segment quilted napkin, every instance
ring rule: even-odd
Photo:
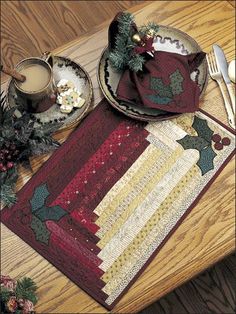
[[[181,113],[193,112],[199,109],[199,102],[200,90],[198,84],[191,79],[190,75],[200,64],[205,56],[204,52],[186,55],[161,51],[154,51],[154,57],[152,57],[144,64],[142,72],[135,72],[128,69],[125,70],[119,82],[117,90],[117,98],[122,101],[129,102],[129,103],[170,112]]]
[[[154,50],[153,43],[156,35],[158,35],[159,27],[156,23],[150,23],[145,26],[137,27],[132,16],[127,13],[120,12],[113,20],[110,25],[108,33],[108,38],[109,60],[114,69],[122,72],[116,93],[119,101],[135,105],[160,110],[160,113],[166,112],[177,113],[190,113],[199,110],[199,103],[200,89],[197,83],[191,79],[191,73],[196,70],[205,58],[205,53],[201,51],[191,54],[185,55],[164,51],[158,51],[158,45]]]

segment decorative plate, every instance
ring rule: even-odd
[[[98,69],[98,79],[100,87],[105,97],[111,105],[119,111],[132,118],[145,121],[155,121],[173,118],[179,115],[175,113],[168,113],[161,115],[158,113],[156,109],[152,109],[139,106],[135,106],[119,101],[116,97],[116,91],[121,75],[121,73],[112,68],[108,59],[108,50],[106,47],[101,54]],[[155,50],[173,52],[185,55],[197,52],[202,50],[195,40],[185,33],[175,28],[159,25],[159,33],[155,39],[153,45]],[[204,60],[200,66],[191,74],[191,79],[199,85],[201,93],[199,97],[202,97],[206,88],[208,80],[208,73],[206,60]]]
[[[69,114],[62,113],[58,104],[53,104],[48,110],[41,113],[32,113],[31,116],[32,120],[35,121],[35,127],[44,124],[59,122],[60,126],[59,131],[75,126],[89,111],[89,109],[93,94],[92,83],[90,78],[87,72],[80,65],[73,61],[67,58],[59,56],[54,56],[54,63],[53,70],[55,85],[62,79],[66,79],[73,82],[75,86],[78,90],[82,92],[82,96],[85,100],[84,105],[80,108],[74,108],[72,112]],[[13,80],[10,80],[6,94],[6,98],[8,106],[13,107],[17,107],[24,99],[16,94],[15,86],[14,85]]]

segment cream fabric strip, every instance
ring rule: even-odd
[[[96,224],[100,226],[100,228],[96,235],[101,238],[104,234],[106,231],[107,220],[112,218],[111,217],[115,214],[117,206],[117,199],[125,198],[129,193],[138,183],[141,177],[146,176],[144,175],[148,172],[149,168],[156,164],[156,161],[160,158],[162,153],[161,150],[156,148],[143,160],[144,159],[139,157],[138,160],[139,162],[135,163],[137,167],[139,164],[139,168],[136,168],[136,172],[135,173],[129,181],[122,188],[119,192],[111,201],[106,208],[103,209],[103,212],[99,218],[97,219]],[[121,209],[121,211],[126,209],[127,205],[127,202],[123,207],[121,203],[120,202],[119,205]],[[125,177],[130,174],[125,173],[122,177]]]
[[[161,218],[160,223],[156,224],[149,234],[145,238],[141,244],[137,248],[133,255],[127,261],[116,275],[112,277],[112,278],[106,285],[102,290],[109,295],[115,292],[117,288],[122,282],[123,280],[132,269],[139,261],[139,259],[143,260],[143,257],[148,249],[158,237],[160,234],[160,241],[163,241],[165,234],[165,229],[169,230],[169,222],[173,216],[177,213],[182,203],[191,192],[191,191],[187,185],[182,193],[176,198],[174,203],[166,210]],[[197,181],[189,177],[188,179],[189,185],[190,183],[193,188],[197,185]]]
[[[164,143],[169,146],[173,149],[176,149],[176,145],[178,145],[179,144],[175,141],[184,137],[184,136],[188,134],[181,128],[177,125],[171,121],[166,120],[168,121],[156,122],[148,123],[148,124],[145,128],[146,130],[158,138],[161,138]]]
[[[156,147],[149,145],[139,157],[132,165],[122,177],[110,190],[98,205],[94,211],[98,216],[101,216],[104,210],[108,207],[117,194],[123,189],[124,185],[127,185],[130,180],[132,180],[133,177],[136,173],[140,167],[140,163],[141,164],[151,155],[156,151]],[[96,222],[99,226],[99,217]]]
[[[189,151],[184,151],[182,156],[176,162],[170,170],[164,176],[147,197],[137,208],[133,214],[128,219],[117,233],[105,247],[99,252],[98,257],[102,259],[103,261],[99,267],[104,271],[106,271],[132,240],[144,225],[151,216],[156,209],[167,196],[177,183],[196,162],[199,156],[197,151],[191,150],[187,150]]]
[[[200,171],[198,167],[194,165],[174,188],[161,204],[148,221],[145,225],[136,236],[130,244],[122,253],[111,266],[103,275],[102,278],[106,283],[112,280],[116,275],[127,261],[135,255],[135,251],[138,249],[140,245],[145,245],[145,240],[147,236],[148,238],[151,232],[153,235],[153,230],[155,226],[162,223],[162,218],[166,211],[170,210],[179,198],[184,197],[183,192],[184,194],[187,186],[189,191],[193,184],[194,186],[194,182],[197,181],[200,175]],[[175,209],[178,210],[178,208]]]
[[[229,146],[222,152],[221,157],[215,163],[215,168],[204,175],[200,180],[195,186],[194,188],[190,190],[190,194],[186,193],[186,198],[179,204],[178,209],[172,216],[171,219],[163,218],[162,223],[165,227],[162,232],[160,230],[156,232],[156,238],[152,245],[148,249],[142,257],[142,258],[137,259],[137,261],[133,268],[128,271],[125,276],[122,276],[122,279],[117,287],[108,298],[106,301],[107,304],[112,304],[115,300],[125,288],[135,275],[139,271],[163,240],[168,234],[185,212],[193,202],[207,183],[211,180],[212,176],[218,171],[223,162],[232,151],[234,150],[235,142],[231,136],[232,141],[230,146]]]
[[[123,187],[123,191],[117,195],[116,199],[111,203],[110,208],[113,207],[113,213],[109,215],[107,220],[101,227],[98,233],[98,235],[101,239],[102,244],[106,243],[116,232],[133,211],[135,205],[135,199],[141,195],[145,198],[145,193],[149,193],[145,191],[145,188],[150,181],[153,177],[160,169],[164,164],[166,160],[166,153],[168,156],[171,152],[170,148],[161,153],[158,149],[159,154],[155,156],[151,155],[149,160],[148,158],[145,163],[141,164],[136,176],[130,184]]]

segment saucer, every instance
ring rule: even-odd
[[[92,83],[90,78],[88,74],[84,69],[84,68],[77,63],[65,57],[58,56],[54,56],[53,75],[56,86],[61,79],[66,79],[73,82],[76,88],[77,89],[82,92],[82,96],[85,100],[84,105],[80,108],[74,108],[72,112],[68,114],[60,112],[60,106],[56,103],[51,106],[48,110],[40,113],[32,113],[31,116],[32,120],[35,122],[34,126],[36,127],[47,124],[58,123],[59,126],[57,132],[66,129],[73,127],[89,112],[89,109],[93,95]],[[18,96],[16,92],[13,81],[12,79],[9,83],[6,95],[6,100],[9,107],[16,107],[26,100]]]
[[[116,96],[116,91],[122,72],[118,72],[110,65],[108,57],[108,50],[106,47],[102,53],[100,58],[97,75],[99,84],[104,96],[114,108],[128,116],[135,119],[145,121],[156,121],[169,119],[181,115],[175,113],[165,112],[160,113],[160,111],[156,109],[146,108],[143,106],[132,105],[118,100]],[[176,53],[184,55],[201,51],[200,47],[194,39],[187,34],[177,29],[171,27],[159,25],[159,29],[158,34],[154,40],[154,49],[160,51],[164,51]],[[200,89],[200,97],[202,97],[206,88],[208,80],[208,73],[206,60],[204,60],[200,66],[191,73],[191,79],[197,83]]]

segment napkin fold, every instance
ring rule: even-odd
[[[152,45],[153,41],[158,32],[158,26],[155,27],[157,33],[152,28],[143,35],[142,27],[138,28],[131,16],[121,12],[119,12],[110,24],[108,32],[108,42],[109,56],[112,65],[117,70],[122,70],[122,74],[116,91],[117,99],[122,102],[129,103],[133,105],[142,106],[149,108],[156,109],[166,112],[177,113],[193,112],[199,109],[199,103],[200,89],[197,83],[192,80],[190,76],[193,71],[200,65],[205,57],[205,53],[201,51],[192,54],[186,55],[162,51],[155,51]],[[140,42],[134,43],[133,38],[134,34],[140,35]],[[136,59],[138,63],[142,59],[142,65],[137,67],[132,66]]]
[[[155,51],[153,57],[149,56],[143,67],[143,71],[135,72],[128,69],[125,70],[122,75],[117,88],[117,97],[118,99],[135,105],[178,113],[193,112],[199,109],[199,103],[200,89],[196,82],[191,79],[190,75],[201,63],[205,56],[205,52],[200,52],[192,54],[186,55],[161,51]]]

